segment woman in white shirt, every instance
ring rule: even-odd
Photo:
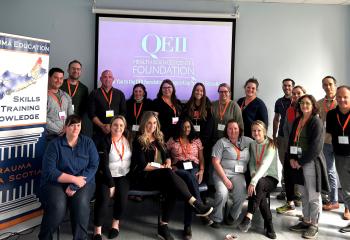
[[[131,150],[130,143],[128,139],[127,124],[125,118],[119,115],[114,117],[111,121],[111,133],[106,136],[98,148],[100,151],[100,160],[98,172],[96,174],[96,199],[94,213],[94,240],[102,240],[102,226],[108,209],[109,199],[114,198],[112,225],[108,235],[109,238],[116,238],[119,234],[119,223],[126,208],[128,193],[130,184],[127,175],[130,169],[131,155]]]

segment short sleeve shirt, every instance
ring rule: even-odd
[[[199,165],[199,151],[204,149],[203,148],[203,147],[200,139],[198,138],[193,140],[192,142],[185,146],[184,145],[182,146],[178,140],[174,140],[173,138],[170,138],[167,143],[167,148],[171,156],[172,162],[172,164],[176,164],[179,161],[185,161],[189,160],[194,162]]]
[[[291,99],[289,98],[284,97],[280,98],[276,101],[275,106],[274,112],[280,114],[280,116],[281,116],[279,125],[278,136],[284,136],[283,129],[284,121],[285,123],[286,112],[291,103]]]

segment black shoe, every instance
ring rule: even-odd
[[[196,216],[201,216],[199,217],[208,216],[213,210],[213,208],[205,205],[201,202],[200,203],[197,199],[193,204],[194,209],[195,207]]]
[[[249,228],[250,230],[251,224],[251,219],[249,219],[249,218],[245,216],[242,221],[239,225],[239,229],[243,232],[248,232]]]
[[[102,240],[102,235],[101,234],[97,234],[93,236],[93,240]]]
[[[191,226],[185,226],[184,228],[183,235],[183,239],[186,240],[190,240],[192,239],[192,235]]]
[[[273,227],[272,221],[270,222],[268,222],[264,223],[265,227],[265,234],[268,238],[272,239],[276,239],[276,237],[277,237]]]
[[[221,226],[222,225],[218,222],[213,221],[213,223],[209,226],[216,229],[219,229]]]
[[[119,234],[119,230],[114,228],[111,228],[109,231],[108,238],[111,239],[118,237]]]
[[[234,220],[230,214],[228,214],[224,221],[226,225],[231,226],[234,224]]]
[[[286,198],[286,192],[285,191],[281,191],[276,197],[277,200],[285,200]]]
[[[201,221],[203,225],[210,226],[213,222],[213,220],[212,220],[207,216],[203,217],[200,217]]]
[[[164,240],[174,240],[173,236],[171,236],[171,235],[168,228],[168,224],[166,224],[160,225],[159,223],[158,228],[158,233],[157,235],[159,239]]]

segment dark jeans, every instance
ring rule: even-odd
[[[130,186],[129,181],[127,177],[123,176],[124,177],[117,177],[113,178],[115,186],[115,190],[113,210],[113,219],[117,220],[121,220],[121,219],[126,208],[127,203],[128,199],[128,193]],[[108,186],[104,184],[97,183],[96,190],[96,199],[94,211],[94,226],[102,226],[105,218],[106,218],[109,204],[110,196],[110,190]]]
[[[90,201],[93,195],[95,188],[95,183],[88,183],[76,192],[72,197],[68,197],[65,192],[68,185],[67,184],[53,183],[48,183],[40,188],[40,198],[44,212],[38,239],[45,240],[49,240],[53,239],[53,234],[57,229],[64,219],[68,207],[70,211],[71,225],[72,229],[73,239],[79,240],[88,238],[87,230],[89,221],[90,209]]]
[[[167,168],[158,169],[151,171],[142,173],[144,174],[143,184],[147,189],[154,190],[160,190],[162,194],[166,197],[162,203],[162,222],[169,222],[169,220],[173,211],[176,201],[177,194],[179,194],[182,199],[187,202],[192,196],[185,182],[176,174],[172,170]]]
[[[196,174],[198,171],[198,167],[194,167],[193,169],[187,170],[179,169],[174,172],[181,177],[183,179],[187,186],[190,192],[197,200],[201,202],[200,194],[199,190],[199,186],[198,182],[196,178]],[[190,226],[192,222],[193,208],[186,202],[185,201],[184,212],[184,225],[186,226]]]
[[[297,176],[294,169],[291,167],[289,159],[285,158],[283,169],[283,175],[285,187],[285,189],[287,201],[293,201],[297,199],[295,195],[295,185],[296,183],[294,178]]]
[[[246,212],[254,214],[256,211],[259,206],[259,208],[262,216],[265,221],[266,222],[270,222],[272,221],[272,217],[268,202],[266,198],[269,193],[273,191],[276,187],[278,182],[279,181],[271,177],[267,176],[268,177],[262,177],[258,182],[255,189],[256,193],[256,194],[248,198],[248,211]]]

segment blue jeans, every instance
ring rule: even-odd
[[[198,167],[193,167],[195,168],[188,170],[178,169],[174,172],[183,179],[187,186],[190,192],[197,200],[201,202],[200,194],[199,189],[199,185],[195,175],[198,171]],[[186,202],[185,201],[184,212],[184,225],[186,226],[190,226],[192,221],[193,207],[191,206]]]
[[[44,212],[41,224],[40,232],[38,236],[40,240],[49,240],[53,239],[53,234],[58,228],[64,219],[68,207],[70,211],[71,225],[74,240],[78,240],[87,239],[88,235],[87,233],[90,213],[90,201],[95,190],[95,183],[88,183],[76,192],[72,197],[68,197],[65,192],[68,185],[67,184],[53,183],[48,183],[40,188],[40,200],[42,204]]]
[[[323,147],[323,152],[326,160],[328,177],[330,188],[330,192],[329,196],[330,200],[331,203],[335,203],[338,202],[338,192],[337,179],[337,175],[335,167],[335,160],[334,156],[333,147],[331,144],[327,144],[325,143]]]

